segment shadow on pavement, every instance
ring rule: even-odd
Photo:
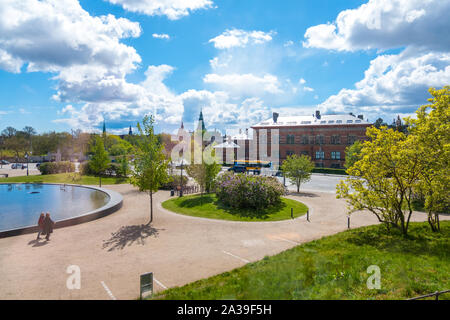
[[[288,194],[288,195],[293,196],[308,197],[312,198],[319,197],[318,195],[314,193],[304,192],[299,192],[299,193],[292,191],[291,190]]]
[[[103,241],[103,245],[102,248],[104,249],[108,248],[108,251],[112,251],[118,249],[123,250],[126,246],[130,246],[135,243],[143,245],[145,244],[145,239],[152,236],[157,238],[159,231],[159,229],[154,228],[150,225],[146,224],[141,225],[123,226],[116,232],[111,233],[111,238]]]

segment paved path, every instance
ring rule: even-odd
[[[294,220],[274,222],[246,223],[195,218],[171,213],[161,208],[161,202],[169,198],[169,192],[158,192],[155,197],[155,218],[152,227],[145,227],[149,214],[149,196],[128,185],[106,186],[123,194],[124,204],[121,210],[107,217],[76,226],[55,230],[50,242],[35,242],[35,235],[25,235],[0,239],[0,299],[136,299],[139,294],[139,275],[146,272],[154,272],[156,292],[167,287],[178,286],[242,266],[248,262],[261,259],[267,255],[273,255],[296,245],[345,230],[347,226],[344,201],[335,199],[335,194],[311,192],[291,197],[305,203],[312,209],[311,222],[307,222],[305,216]],[[81,290],[68,290],[65,284],[69,275],[66,271],[72,264],[81,268]],[[373,215],[361,212],[352,218],[352,227],[377,223]],[[420,213],[415,218],[424,218]]]

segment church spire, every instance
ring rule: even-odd
[[[103,122],[103,134],[106,134],[106,128],[105,119]]]
[[[132,130],[131,124],[129,128],[129,133],[128,133],[130,136],[133,135]]]
[[[203,116],[202,109],[200,112],[199,118],[199,122],[197,130],[201,130],[203,132],[207,131],[206,130],[206,129]],[[201,124],[201,128],[200,126]]]

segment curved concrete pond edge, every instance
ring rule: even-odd
[[[70,184],[50,183],[42,183],[40,184],[53,185],[72,186],[85,188],[97,190],[107,194],[110,198],[107,204],[99,208],[89,212],[68,219],[56,221],[54,227],[54,229],[66,227],[75,225],[87,222],[101,218],[117,211],[122,207],[123,202],[123,198],[121,194],[117,192],[110,190],[98,187],[83,185]],[[35,226],[30,226],[2,231],[0,231],[0,238],[32,233],[37,233],[38,229],[37,225],[33,225]],[[1,183],[4,184],[36,184],[34,183]]]

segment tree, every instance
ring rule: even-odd
[[[378,118],[373,125],[377,128],[379,129],[379,128],[383,126],[387,126],[387,125],[382,118]]]
[[[310,180],[311,174],[314,167],[314,164],[309,157],[305,155],[300,156],[293,154],[295,155],[288,156],[286,160],[282,163],[281,170],[283,172],[284,176],[291,180],[297,187],[297,192],[299,192],[300,186],[301,184]]]
[[[108,167],[110,160],[108,154],[105,149],[104,146],[102,138],[101,140],[97,135],[96,140],[96,142],[94,148],[94,153],[90,161],[89,162],[89,166],[93,172],[95,172],[99,177],[99,185],[101,188],[101,176]]]
[[[346,172],[351,176],[345,181],[341,181],[337,186],[337,197],[347,199],[349,214],[365,209],[375,214],[379,221],[385,224],[389,231],[391,226],[400,229],[406,237],[410,220],[413,210],[412,206],[413,192],[420,173],[420,158],[414,147],[413,140],[408,138],[404,133],[383,127],[379,129],[373,127],[367,129],[366,133],[370,140],[363,143],[360,159],[353,164]]]
[[[440,231],[439,218],[439,212],[447,212],[450,207],[450,193],[449,189],[450,181],[450,86],[446,86],[440,90],[436,90],[431,87],[429,91],[433,98],[429,99],[430,105],[425,105],[419,108],[416,113],[418,119],[407,118],[406,122],[409,127],[410,135],[410,139],[413,140],[414,150],[418,153],[421,164],[421,169],[417,185],[416,192],[421,194],[424,198],[424,207],[428,215],[428,221],[432,230],[435,231]]]
[[[347,169],[351,167],[359,160],[361,155],[362,143],[360,140],[356,140],[352,145],[346,148],[345,163],[344,165],[346,169]]]
[[[158,139],[154,132],[154,120],[153,116],[145,116],[142,122],[142,126],[138,123],[139,138],[136,140],[138,148],[136,155],[135,165],[131,181],[133,185],[138,187],[141,192],[149,191],[150,200],[150,218],[149,225],[153,220],[153,193],[158,191],[160,187],[169,181],[168,170],[168,162],[165,158],[163,146],[158,140]]]

